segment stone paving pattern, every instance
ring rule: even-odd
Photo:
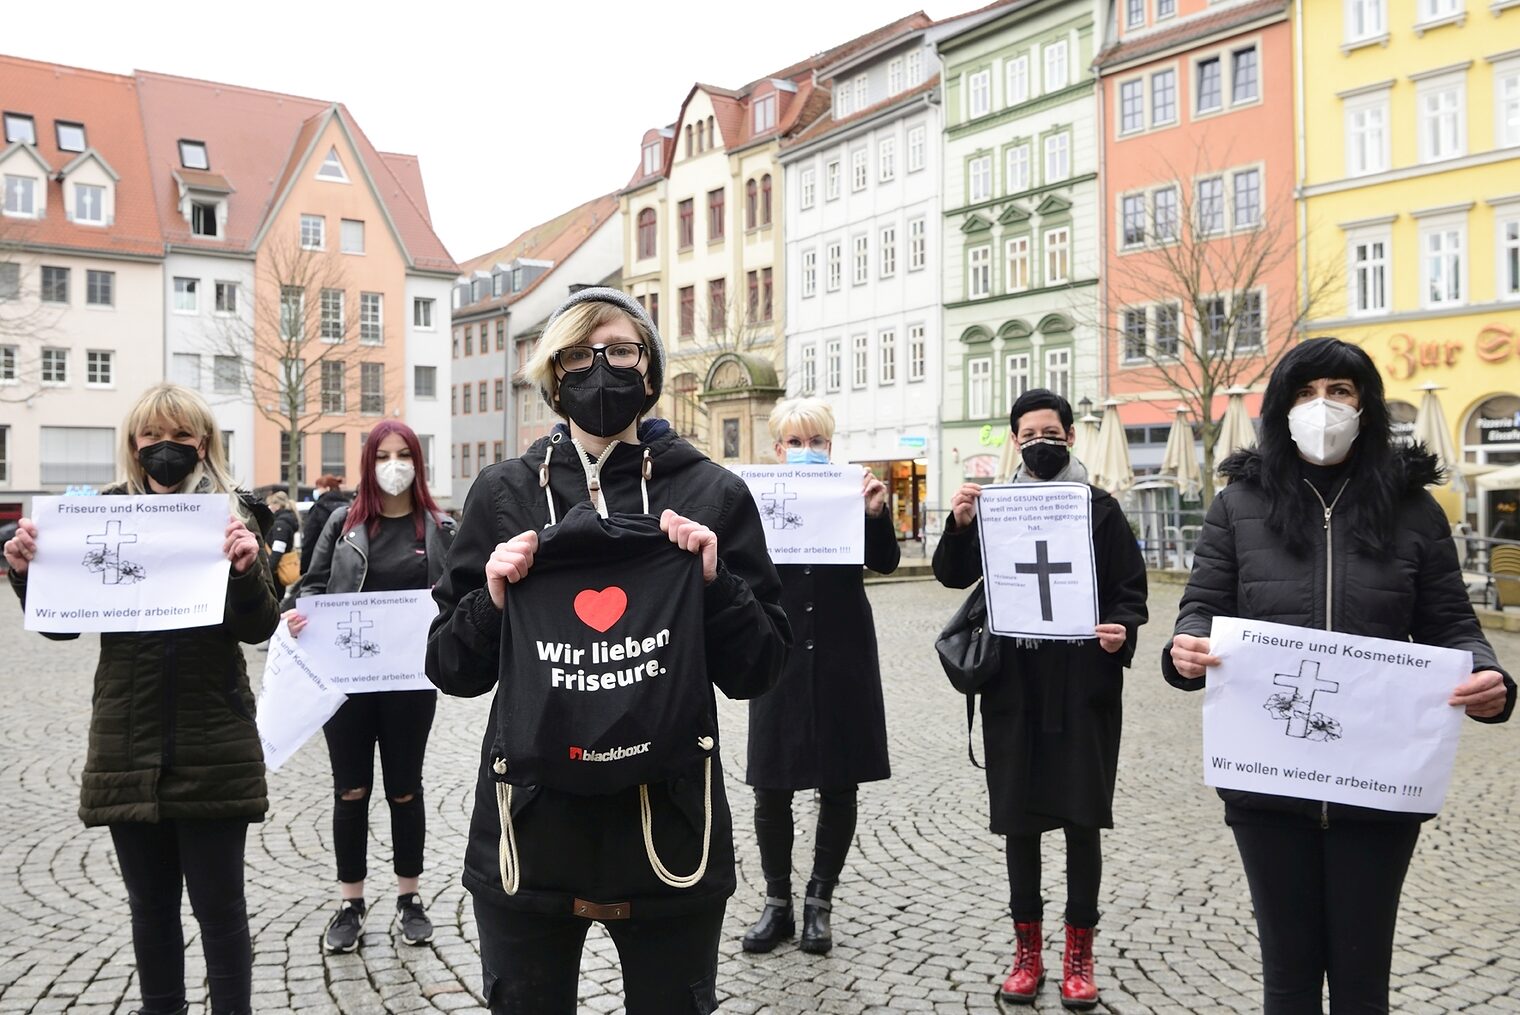
[[[792,943],[765,957],[742,954],[737,940],[756,915],[764,889],[750,829],[752,797],[742,783],[746,713],[743,703],[722,702],[723,756],[739,836],[740,890],[729,906],[719,980],[724,1013],[990,1012],[1012,948],[1002,840],[988,833],[983,778],[965,759],[964,708],[936,667],[931,641],[962,595],[926,582],[873,585],[895,779],[862,787],[857,841],[836,896],[834,952],[825,958],[803,955]],[[1096,961],[1104,1012],[1131,1015],[1260,1011],[1260,971],[1245,880],[1217,798],[1200,780],[1199,696],[1174,692],[1159,678],[1158,652],[1173,624],[1179,588],[1158,583],[1126,693],[1127,719],[1116,801],[1116,830],[1105,834],[1105,872]],[[387,878],[369,882],[373,917],[360,953],[325,958],[317,944],[336,897],[330,851],[331,777],[320,736],[270,779],[272,813],[250,836],[247,886],[255,946],[254,1009],[260,1013],[482,1012],[476,934],[469,897],[457,883],[487,699],[441,701],[426,764],[429,869],[422,882],[438,932],[430,947],[407,948],[388,925],[394,891]],[[97,639],[55,644],[21,630],[19,609],[8,595],[0,605],[0,690],[6,734],[0,741],[0,785],[9,801],[0,857],[0,1012],[127,1012],[137,1003],[127,906],[107,832],[81,828],[75,813]],[[1520,722],[1496,728],[1468,724],[1444,815],[1426,825],[1404,893],[1394,968],[1395,1012],[1520,1012],[1520,776]],[[581,1010],[619,1011],[621,979],[610,940],[594,927],[582,964]],[[1059,835],[1046,836],[1047,962],[1058,968],[1065,871]],[[807,874],[815,809],[807,793],[798,795],[797,887]],[[389,870],[388,812],[372,807],[371,874]],[[203,1011],[203,966],[187,902],[192,1011]],[[1520,670],[1520,635],[1496,634],[1501,659]],[[1061,1011],[1053,978],[1032,1011]],[[248,650],[256,672],[265,657]]]

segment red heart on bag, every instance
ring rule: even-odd
[[[613,586],[599,591],[588,589],[577,594],[574,601],[574,609],[577,616],[587,625],[600,633],[604,633],[620,620],[627,608],[627,595],[621,588]]]

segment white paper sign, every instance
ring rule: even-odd
[[[306,655],[290,636],[283,621],[271,638],[256,711],[258,728],[267,768],[277,771],[312,735],[316,733],[347,699],[347,695],[322,679],[312,668]]]
[[[438,611],[429,589],[298,597],[296,608],[308,621],[297,642],[315,671],[329,684],[348,694],[381,691],[427,689],[435,687],[425,676],[425,658],[428,630]]]
[[[1435,814],[1443,803],[1452,770],[1464,711],[1446,704],[1454,688],[1473,672],[1470,652],[1231,618],[1213,619],[1210,647],[1222,662],[1208,671],[1203,708],[1203,764],[1206,785],[1398,811]]]
[[[222,548],[231,512],[227,494],[34,497],[32,517],[37,526],[37,553],[28,570],[24,628],[49,632],[135,632],[180,629],[220,624],[224,617],[229,565]]]
[[[1054,640],[1094,639],[1099,617],[1091,523],[1091,488],[1081,483],[1043,483],[983,485],[977,511],[990,629],[997,635]]]
[[[744,465],[731,467],[747,483],[761,515],[768,550],[775,564],[864,564],[864,507],[860,466],[852,465]]]

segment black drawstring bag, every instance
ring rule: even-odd
[[[600,517],[590,501],[578,504],[543,532],[528,577],[508,589],[506,617],[510,655],[500,679],[493,764],[497,780],[519,786],[537,785],[579,794],[605,794],[668,778],[711,756],[716,746],[715,706],[705,658],[703,592],[700,557],[675,546],[650,514]]]

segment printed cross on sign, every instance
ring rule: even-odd
[[[1322,679],[1319,675],[1320,662],[1301,659],[1299,672],[1295,674],[1274,674],[1274,684],[1294,689],[1286,735],[1292,737],[1307,738],[1309,730],[1309,720],[1312,713],[1315,696],[1321,691],[1338,694],[1339,682]],[[1307,697],[1301,692],[1308,691]]]
[[[87,544],[102,546],[102,582],[109,585],[122,583],[120,552],[121,545],[138,542],[137,534],[121,533],[121,520],[111,520],[106,522],[106,529],[104,533],[90,535],[86,537]]]
[[[365,640],[363,636],[363,632],[375,626],[373,621],[364,620],[361,611],[354,610],[350,612],[350,617],[348,621],[340,622],[335,626],[347,635],[347,645],[351,658],[361,658],[364,654]]]
[[[1071,563],[1051,563],[1048,558],[1048,541],[1038,539],[1035,544],[1036,548],[1036,560],[1032,562],[1015,562],[1016,572],[1022,574],[1037,574],[1039,583],[1041,612],[1043,621],[1049,622],[1053,620],[1053,611],[1050,581],[1051,574],[1070,574],[1073,569]]]
[[[762,494],[761,498],[766,504],[773,529],[780,529],[785,528],[787,515],[786,504],[799,498],[797,494],[789,492],[784,483],[777,483],[771,492]]]

